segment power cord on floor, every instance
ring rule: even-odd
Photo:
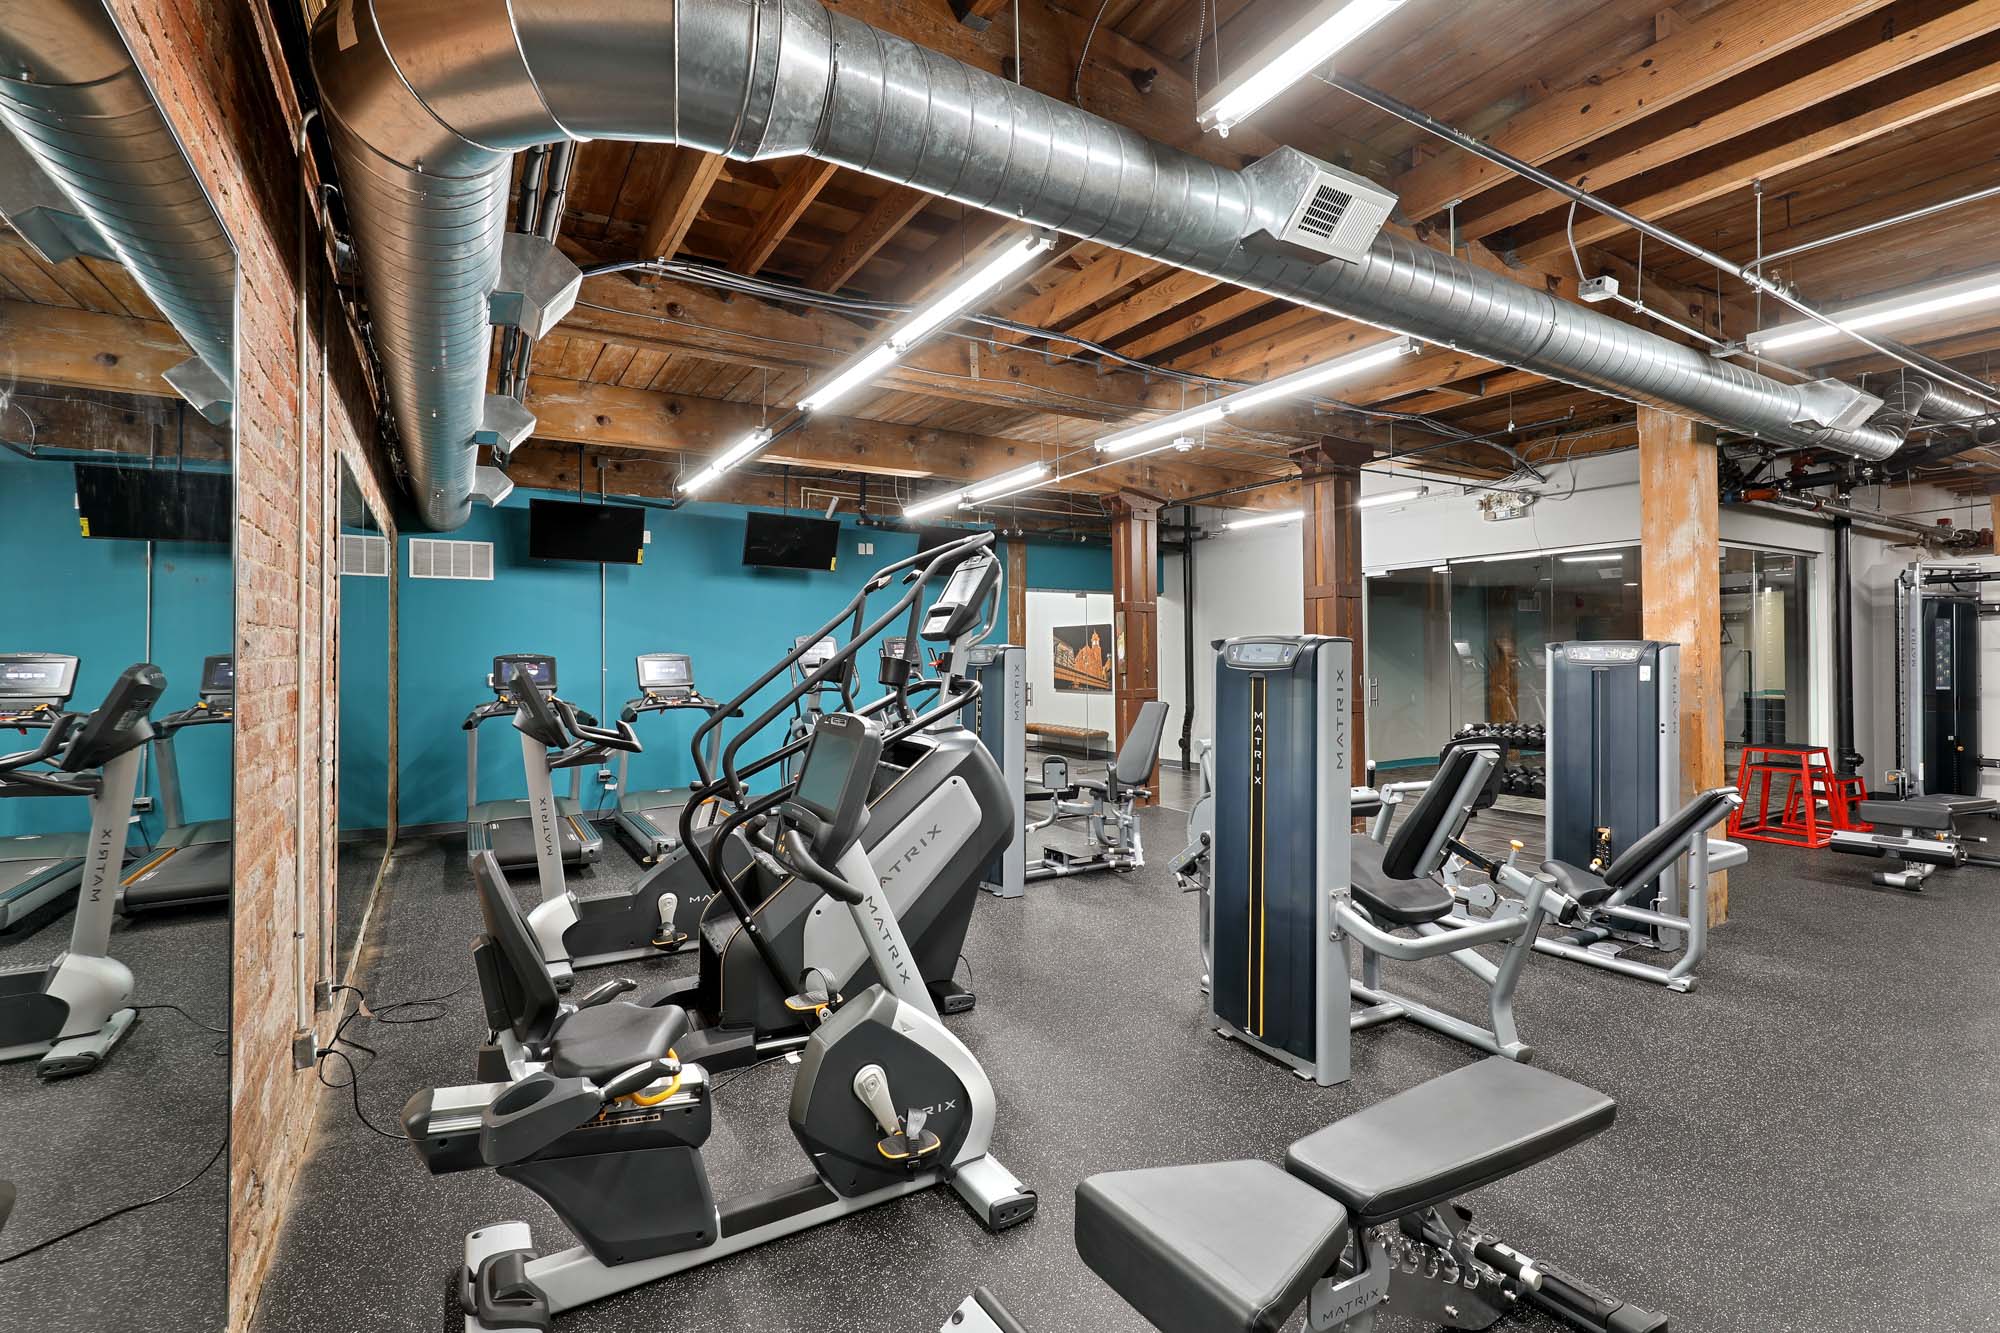
[[[369,1007],[365,993],[356,987],[341,985],[333,987],[332,994],[351,993],[356,997],[356,1006],[341,1018],[328,1041],[319,1051],[315,1060],[315,1073],[319,1082],[331,1090],[350,1090],[355,1117],[363,1127],[380,1137],[398,1142],[408,1142],[408,1135],[382,1129],[367,1117],[359,1095],[363,1070],[342,1046],[351,1047],[373,1059],[378,1053],[375,1049],[346,1035],[346,1029],[357,1017],[367,1017],[386,1026],[415,1025],[438,1021],[447,1015],[444,1004],[464,991],[465,983],[444,994],[395,1002],[374,1010]],[[339,1058],[348,1071],[344,1082],[334,1082],[327,1077],[326,1061]],[[437,1010],[416,1016],[396,1016],[402,1011],[427,1007]]]
[[[163,1002],[155,1004],[136,1004],[129,1007],[136,1011],[166,1010],[175,1012],[195,1026],[224,1038],[211,1049],[211,1055],[228,1056],[230,1045],[229,1040],[230,1034],[227,1028],[217,1027],[202,1021],[184,1008],[177,1004]]]
[[[168,1200],[191,1187],[205,1175],[223,1155],[228,1145],[226,1136],[200,1169],[176,1186],[150,1198],[121,1207],[14,1253],[0,1258],[0,1266],[13,1263],[54,1246],[117,1218]]]

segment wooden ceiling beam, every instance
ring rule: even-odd
[[[1127,286],[1160,273],[1168,266],[1121,251],[1107,250],[1085,263],[1083,267],[1044,292],[1022,296],[999,304],[995,313],[1009,320],[1042,328],[1055,328],[1083,310],[1103,300]],[[993,336],[998,342],[1016,343],[1026,341],[1026,335],[1008,330],[995,330]]]
[[[1535,102],[1488,137],[1495,146],[1536,165],[1546,163],[1886,6],[1893,0],[1735,0],[1629,58],[1621,60]],[[1510,172],[1486,160],[1455,151],[1422,164],[1400,177],[1394,185],[1404,215],[1419,222],[1513,178]]]
[[[1166,313],[1220,285],[1218,280],[1188,270],[1168,269],[1165,275],[1147,283],[1123,300],[1066,330],[1081,339],[1102,344],[1137,326]]]
[[[837,164],[813,158],[801,158],[759,218],[753,230],[732,257],[731,267],[741,273],[753,275],[760,271],[839,169]]]
[[[806,285],[819,291],[834,292],[843,287],[897,234],[931,203],[934,197],[912,187],[891,185],[869,211],[826,255],[808,278]]]
[[[193,354],[170,324],[85,310],[0,300],[0,383],[32,382],[160,397],[178,396],[161,375]]]
[[[1939,15],[1930,0],[1898,0],[1895,11],[1906,11],[1917,23],[1896,22],[1897,14],[1884,14],[1880,23],[1855,24],[1773,62],[1774,86],[1696,119],[1678,130],[1574,154],[1550,167],[1553,173],[1593,192],[1668,165],[1872,83],[2000,29],[2000,6],[1973,2]],[[1527,221],[1565,203],[1554,193],[1537,189],[1529,195],[1459,220],[1461,234],[1479,239]],[[1928,4],[1932,16],[1921,22]]]
[[[723,170],[726,160],[719,155],[683,148],[678,149],[667,172],[645,229],[641,254],[646,258],[671,258],[681,249],[686,237]]]
[[[1904,95],[1856,114],[1851,111],[1851,98],[1828,103],[1821,127],[1801,134],[1796,127],[1775,127],[1768,135],[1752,136],[1723,159],[1675,183],[1663,185],[1623,205],[1626,211],[1655,222],[1801,168],[1945,112],[2000,93],[2000,62],[1980,58],[1985,48],[1966,52],[1973,67],[1943,81],[1916,87]],[[1580,211],[1574,237],[1579,245],[1596,244],[1625,232],[1625,226],[1613,218]],[[1562,253],[1569,242],[1560,224],[1548,233],[1522,243],[1517,254],[1526,263]]]

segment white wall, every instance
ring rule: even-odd
[[[1195,739],[1210,737],[1213,714],[1214,668],[1211,641],[1255,634],[1295,635],[1303,632],[1304,594],[1302,533],[1299,523],[1292,522],[1238,532],[1225,532],[1201,543],[1196,553],[1195,596],[1196,679],[1194,683]],[[1212,531],[1231,515],[1207,513],[1203,521]],[[1170,727],[1177,747],[1178,725]]]

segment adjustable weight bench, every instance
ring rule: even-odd
[[[1292,1144],[1283,1169],[1257,1159],[1105,1173],[1088,1178],[1076,1190],[1076,1244],[1084,1262],[1162,1333],[1276,1333],[1305,1301],[1314,1333],[1372,1333],[1380,1306],[1429,1326],[1485,1330],[1525,1301],[1588,1333],[1665,1333],[1667,1319],[1616,1299],[1517,1251],[1474,1225],[1455,1197],[1537,1164],[1609,1128],[1616,1114],[1612,1099],[1557,1075],[1496,1057],[1426,1082]]]
[[[1968,865],[2000,868],[2000,857],[1967,846],[1987,841],[1970,827],[1974,819],[1994,817],[2000,806],[1993,798],[1938,793],[1915,796],[1900,800],[1872,799],[1858,802],[1858,817],[1878,829],[1895,828],[1899,833],[1834,830],[1831,844],[1836,851],[1891,859],[1891,868],[1873,873],[1871,879],[1878,885],[1919,891],[1938,867]]]
[[[1055,756],[1044,761],[1043,791],[1027,793],[1027,801],[1051,804],[1050,814],[1026,824],[1026,833],[1034,833],[1070,820],[1085,820],[1092,852],[1078,857],[1057,847],[1044,847],[1041,859],[1026,866],[1024,879],[1032,881],[1107,870],[1128,871],[1145,865],[1136,803],[1152,794],[1147,785],[1155,769],[1169,705],[1158,700],[1143,703],[1132,727],[1102,779],[1069,779],[1067,761]]]

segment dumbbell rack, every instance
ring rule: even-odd
[[[1492,741],[1503,747],[1499,784],[1499,794],[1541,799],[1546,797],[1546,777],[1543,764],[1531,765],[1512,762],[1515,755],[1543,755],[1546,747],[1546,729],[1538,724],[1475,722],[1461,725],[1453,739],[1476,739]]]

